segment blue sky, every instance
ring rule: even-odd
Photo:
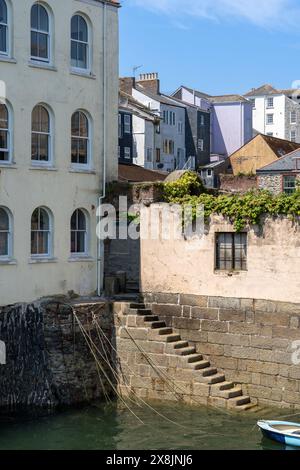
[[[210,94],[243,93],[264,83],[270,83],[279,88],[290,88],[293,81],[300,79],[300,0],[121,0],[122,6],[120,13],[120,76],[132,76],[132,67],[140,65],[144,66],[136,73],[147,72],[159,72],[162,90],[167,93],[173,91],[182,84],[199,89]]]

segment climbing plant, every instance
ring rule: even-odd
[[[236,230],[240,231],[245,228],[248,224],[253,225],[259,224],[262,216],[267,214],[273,216],[278,216],[283,215],[295,220],[300,216],[300,192],[298,189],[293,195],[281,194],[276,196],[267,191],[252,190],[242,195],[217,195],[209,194],[205,189],[201,181],[195,173],[189,172],[184,175],[180,180],[173,183],[165,183],[164,198],[166,202],[175,204],[188,205],[193,207],[193,218],[195,219],[197,215],[197,209],[200,205],[204,205],[204,214],[206,221],[213,214],[221,215],[228,218],[233,223]]]

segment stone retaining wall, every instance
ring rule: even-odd
[[[0,365],[0,409],[5,412],[23,409],[44,408],[51,409],[61,406],[74,405],[92,401],[103,396],[103,390],[94,359],[74,318],[70,308],[59,304],[55,301],[44,301],[31,304],[22,304],[0,308],[0,339],[6,343],[6,365]],[[91,325],[91,312],[95,310],[99,323],[110,338],[112,334],[112,316],[108,305],[90,303],[83,309],[78,310],[75,303],[74,306],[84,327],[91,335],[99,350],[103,351],[96,332]],[[104,375],[100,378],[106,391],[110,394],[110,388]],[[110,374],[107,367],[103,362],[102,367]]]
[[[153,313],[180,334],[183,340],[188,340],[191,345],[195,345],[197,352],[210,360],[211,364],[226,374],[226,379],[242,384],[244,393],[255,399],[262,405],[300,409],[300,366],[293,364],[292,356],[294,351],[293,342],[300,340],[300,304],[261,300],[172,294],[145,293],[143,297],[145,302],[152,308]],[[142,376],[142,367],[143,363],[142,358],[140,363],[135,363]]]

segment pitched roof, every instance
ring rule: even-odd
[[[127,110],[138,116],[146,119],[152,121],[159,121],[160,117],[158,116],[142,103],[140,102],[130,95],[122,91],[119,91],[119,108],[122,109]]]
[[[169,106],[175,106],[185,108],[187,107],[182,103],[178,103],[178,105],[172,98],[162,94],[156,94],[143,87],[139,84],[135,84],[135,89],[140,92],[152,99],[163,104],[165,104]]]
[[[300,160],[300,149],[297,150],[292,152],[291,153],[284,156],[272,163],[267,165],[264,167],[258,170],[257,171],[258,174],[262,173],[263,174],[273,173],[290,172],[295,170],[295,159],[299,158]],[[300,174],[300,167],[298,171]]]
[[[219,95],[215,96],[206,94],[197,90],[192,89],[185,86],[181,87],[184,88],[195,95],[196,97],[200,98],[205,99],[213,103],[223,103],[242,102],[246,102],[249,100],[247,100],[242,96],[237,94]]]
[[[281,139],[271,136],[269,136],[261,134],[262,137],[277,156],[279,158],[283,157],[283,156],[292,152],[300,148],[300,144],[299,143],[295,143],[287,140]]]
[[[248,97],[255,96],[262,96],[267,95],[280,94],[280,91],[276,89],[271,85],[267,84],[265,84],[260,87],[255,89],[255,88],[246,93],[244,96]]]
[[[134,182],[149,182],[164,181],[168,174],[169,173],[152,170],[149,170],[139,166],[132,164],[119,164],[119,181]]]

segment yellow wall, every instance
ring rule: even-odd
[[[233,171],[234,175],[243,174],[255,174],[257,169],[259,169],[277,160],[277,157],[272,150],[267,144],[261,135],[259,135],[239,150],[233,154],[230,158]]]

